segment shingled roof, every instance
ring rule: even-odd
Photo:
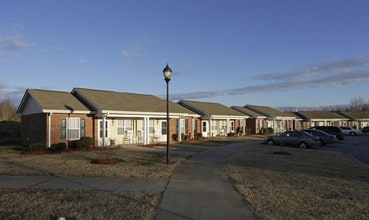
[[[279,117],[295,117],[295,116],[289,113],[279,111],[279,110],[266,106],[248,105],[243,106],[247,109],[251,110],[266,116],[269,117],[274,117],[272,118]]]
[[[265,118],[266,116],[251,110],[246,108],[242,106],[231,106],[231,108],[236,110],[250,117],[255,118]]]
[[[35,89],[27,89],[19,106],[17,110],[17,114],[23,114],[28,102],[33,102],[32,109],[26,109],[30,113],[34,113],[59,111],[64,112],[62,111],[68,112],[72,111],[77,112],[85,112],[87,113],[91,111],[88,108],[69,92],[55,91]]]
[[[304,119],[347,119],[346,117],[336,112],[328,111],[299,111],[295,113],[299,115]]]
[[[338,112],[342,115],[350,119],[350,120],[365,119],[369,119],[369,111],[345,111],[341,112]]]
[[[166,101],[152,95],[128,93],[112,91],[100,90],[89,89],[81,88],[74,88],[72,92],[77,97],[81,100],[85,100],[87,104],[99,112],[108,111],[140,112],[145,112],[166,113]],[[173,102],[169,102],[169,107],[170,113],[180,113],[195,114],[195,113],[184,107]]]
[[[203,116],[208,116],[206,117],[215,116],[227,116],[240,117],[244,117],[247,116],[229,107],[223,105],[219,103],[204,102],[196,101],[185,100],[181,100],[178,102],[181,106],[182,105]]]

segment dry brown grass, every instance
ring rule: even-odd
[[[139,192],[84,190],[40,189],[4,189],[0,190],[0,219],[48,219],[54,216],[62,216],[71,219],[153,219],[161,197],[161,192]],[[0,175],[46,175],[63,176],[116,177],[130,177],[168,180],[176,168],[184,158],[179,156],[171,156],[169,165],[167,165],[164,151],[140,147],[132,147],[94,151],[76,152],[40,155],[22,154],[14,150],[2,148],[0,152]],[[91,161],[105,158],[121,160],[120,164],[106,165],[92,164]]]
[[[264,219],[369,219],[369,167],[339,153],[329,152],[314,150],[304,150],[293,148],[285,148],[282,150],[290,154],[286,155],[275,154],[281,148],[262,145],[247,148],[231,157],[228,162],[228,172],[236,187],[253,209],[254,213]]]
[[[0,189],[0,219],[58,219],[55,217],[64,217],[68,219],[153,219],[161,196],[159,192],[155,193],[151,192],[115,192],[95,191],[73,190],[27,189]]]
[[[176,157],[172,157],[169,166],[166,163],[166,156],[161,152],[149,149],[142,150],[139,147],[135,148],[122,148],[102,150],[92,151],[79,151],[55,154],[35,155],[9,151],[0,153],[0,175],[42,175],[65,176],[79,176],[102,177],[127,177],[150,178],[169,178],[172,174],[175,168],[184,158]],[[99,159],[106,159],[106,158],[119,160],[122,162],[112,165],[106,165],[92,164],[91,161]]]

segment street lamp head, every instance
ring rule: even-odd
[[[172,73],[172,69],[168,66],[168,63],[164,69],[163,68],[163,73],[165,81],[169,82],[171,78]]]

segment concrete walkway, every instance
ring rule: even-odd
[[[158,220],[173,219],[207,219],[211,220],[218,219],[256,219],[252,214],[238,193],[234,188],[226,173],[225,166],[226,161],[230,154],[252,143],[250,142],[243,142],[210,149],[196,154],[191,158],[183,162],[176,170],[174,174],[171,178],[163,196],[156,219]]]
[[[155,179],[141,178],[113,178],[85,177],[68,177],[46,176],[6,176],[0,175],[0,188],[17,188],[40,189],[71,189],[92,190],[115,191],[147,191],[160,192],[164,191],[167,183],[166,181]]]
[[[0,188],[59,189],[74,189],[93,190],[116,191],[147,191],[164,192],[156,218],[157,220],[168,219],[209,219],[213,220],[220,219],[256,219],[252,214],[228,178],[225,167],[227,158],[233,153],[248,145],[251,145],[254,141],[251,140],[246,142],[240,142],[220,147],[200,147],[196,150],[184,151],[180,151],[179,144],[177,150],[170,152],[174,154],[183,154],[191,157],[185,161],[178,167],[168,183],[162,180],[143,178],[109,178],[87,177],[68,177],[46,176],[4,176],[0,175]],[[195,150],[197,146],[192,146]]]

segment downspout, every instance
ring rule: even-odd
[[[51,117],[53,113],[51,111],[48,115],[48,134],[47,147],[50,148],[51,146]]]

